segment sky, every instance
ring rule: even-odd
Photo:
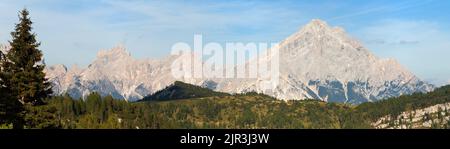
[[[278,1],[266,0],[253,1],[249,0],[213,1],[214,0],[191,1],[163,0],[159,1],[129,0],[72,0],[68,1],[54,0],[0,0],[0,43],[6,43],[11,39],[10,34],[18,20],[18,11],[24,8],[28,9],[33,22],[33,26],[48,65],[61,64],[68,66],[77,65],[84,67],[94,60],[98,51],[111,48],[121,44],[136,58],[160,58],[170,54],[171,47],[176,43],[181,42],[193,43],[194,34],[202,34],[204,42],[279,42],[298,30],[312,19],[320,19],[326,21],[329,25],[342,27],[353,37],[360,41],[377,56],[381,58],[394,58],[420,78],[436,85],[450,84],[450,1],[434,0],[323,0],[282,0]]]

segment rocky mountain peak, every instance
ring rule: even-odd
[[[314,19],[312,20],[307,24],[303,27],[303,30],[308,31],[316,31],[316,32],[324,30],[329,30],[330,28],[331,27],[327,24],[328,23],[319,19]]]
[[[61,64],[56,64],[58,65],[49,66],[51,67],[46,67],[45,71],[47,76],[47,77],[52,78],[58,77],[66,74],[67,72],[67,68],[66,66]]]
[[[298,31],[280,43],[280,74],[281,78],[277,93],[273,95],[281,99],[296,99],[313,98],[333,102],[343,102],[358,103],[377,100],[389,97],[416,92],[425,92],[433,90],[433,86],[422,81],[396,61],[391,59],[380,59],[373,54],[357,40],[348,35],[342,27],[330,27],[326,22],[316,19],[313,20]],[[249,90],[259,91],[251,81],[245,83],[239,82],[232,86],[227,88],[245,88]],[[244,87],[239,84],[248,84]]]
[[[345,42],[350,40],[346,35],[345,30],[339,27],[333,27],[329,26],[326,22],[318,19],[314,19],[305,25],[298,31],[287,38],[283,41],[281,43],[282,47],[285,44],[290,44],[294,46],[289,48],[295,48],[298,46],[320,46],[315,44],[331,43],[336,41],[339,42],[343,41]],[[302,43],[299,42],[304,42]]]
[[[123,45],[120,44],[114,47],[109,50],[103,50],[99,51],[97,55],[97,59],[114,59],[127,58],[131,58],[131,55],[126,49]]]
[[[57,65],[50,66],[49,69],[53,71],[56,71],[67,72],[67,67],[65,65],[61,64],[55,64]]]

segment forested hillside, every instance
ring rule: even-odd
[[[417,93],[410,95],[406,95],[377,102],[371,103],[364,103],[358,106],[355,111],[355,114],[362,115],[367,118],[366,122],[374,123],[384,117],[384,122],[380,122],[388,125],[387,128],[396,128],[399,126],[403,125],[402,128],[425,128],[429,127],[436,128],[449,128],[450,124],[449,114],[450,104],[450,85],[448,86],[444,86],[428,93]],[[420,126],[424,123],[431,123],[427,126]],[[416,125],[420,122],[419,126]]]
[[[110,96],[102,97],[96,93],[91,94],[84,100],[75,100],[66,95],[54,97],[44,100],[48,104],[41,106],[29,106],[26,119],[28,128],[144,128],[315,128],[319,129],[326,128],[375,128],[374,123],[380,118],[388,115],[393,117],[403,112],[420,109],[439,104],[450,102],[450,86],[445,86],[427,94],[413,94],[385,100],[379,102],[362,104],[357,106],[335,103],[327,103],[316,100],[290,101],[281,101],[262,94],[252,93],[232,95],[195,98],[180,100],[141,102],[130,103],[122,100],[115,100]],[[423,122],[431,118],[441,118],[444,123],[429,128],[449,128],[449,121],[444,116],[438,117],[431,116],[422,118]],[[447,110],[443,108],[442,115],[448,115]],[[386,123],[395,122],[395,119],[386,120]],[[428,127],[410,127],[414,128],[426,128]]]
[[[90,95],[85,100],[74,100],[67,96],[54,97],[47,100],[47,105],[36,107],[30,107],[27,119],[29,128],[340,128],[339,118],[340,111],[344,111],[350,108],[343,105],[325,103],[314,100],[302,101],[293,101],[285,102],[254,93],[219,97],[215,96],[211,97],[181,100],[154,102],[142,102],[130,103],[120,100],[114,100],[109,96],[101,98],[99,94],[94,93]]]
[[[144,98],[143,97],[143,101],[159,101],[170,100],[181,99],[198,98],[202,97],[219,96],[225,96],[230,94],[219,92],[217,92],[206,88],[202,88],[202,87],[189,84],[179,81],[175,81],[173,84],[155,93]]]

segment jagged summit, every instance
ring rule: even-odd
[[[320,26],[329,26],[326,24],[328,23],[320,19],[313,19],[306,25],[311,25],[312,24]]]
[[[60,64],[56,64],[56,65],[51,66],[47,69],[49,69],[53,71],[61,71],[66,72],[67,71],[67,67],[64,65]]]
[[[377,100],[389,97],[416,92],[426,92],[430,91],[435,87],[422,81],[402,66],[397,61],[390,59],[381,59],[374,55],[357,40],[347,35],[342,27],[330,27],[326,22],[316,19],[307,24],[301,29],[280,43],[280,83],[275,93],[266,93],[281,99],[298,99],[313,98],[326,101],[341,102],[358,103]],[[265,93],[264,91],[258,88],[253,80],[247,81],[237,81],[236,84],[230,84],[223,86],[231,92],[236,88],[239,90],[252,90]]]
[[[116,46],[109,50],[101,50],[99,53],[98,51],[97,58],[100,59],[104,58],[117,59],[131,57],[131,55],[122,44],[120,44]]]
[[[341,27],[337,26],[335,27],[329,26],[327,22],[318,19],[314,19],[305,25],[296,32],[281,42],[282,43],[303,41],[304,42],[315,43],[320,42],[322,42],[317,40],[326,40],[337,39],[342,41],[343,42],[347,42],[353,46],[358,47],[364,47],[358,41],[347,35],[346,30]]]
[[[302,28],[302,31],[320,32],[327,30],[330,30],[331,29],[329,25],[326,22],[319,19],[314,19],[311,21]]]
[[[104,96],[111,95],[115,98],[120,99],[124,99],[130,101],[134,101],[139,100],[146,96],[164,88],[165,87],[176,81],[171,74],[171,68],[172,62],[178,57],[174,56],[169,56],[160,60],[140,59],[136,59],[131,56],[124,46],[119,45],[109,50],[102,50],[98,52],[97,56],[87,68],[80,68],[75,65],[67,71],[61,71],[61,66],[55,66],[47,67],[46,70],[47,75],[53,83],[55,94],[61,94],[68,93],[75,98],[81,98],[92,92],[97,92]],[[195,82],[195,80],[180,80],[188,83],[199,84],[199,82]]]
[[[327,32],[334,33],[345,33],[345,32],[344,28],[340,27],[332,27],[325,21],[318,19],[312,19],[311,21],[300,29],[300,32],[310,32],[323,33]]]

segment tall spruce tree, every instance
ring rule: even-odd
[[[6,116],[8,121],[12,122],[14,128],[23,128],[24,123],[23,116],[25,114],[24,107],[26,105],[34,106],[35,105],[43,104],[43,98],[47,97],[52,93],[51,86],[45,76],[44,70],[45,66],[42,60],[42,53],[38,48],[40,44],[35,38],[35,34],[31,32],[32,28],[32,22],[30,19],[28,10],[24,9],[19,13],[19,22],[15,27],[15,31],[11,32],[12,39],[9,43],[11,47],[5,56],[5,60],[3,60],[1,64],[2,71],[0,76],[2,89],[7,98],[3,99],[6,106]]]

